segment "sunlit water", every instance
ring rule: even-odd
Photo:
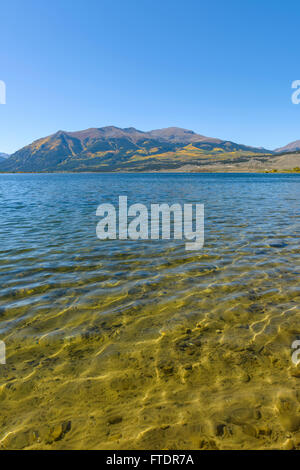
[[[37,174],[33,175],[0,175],[0,339],[6,343],[6,365],[0,365],[0,448],[11,449],[200,449],[285,448],[300,447],[300,370],[291,361],[291,343],[300,336],[300,244],[300,177],[296,175],[226,175],[218,174],[166,175]],[[128,195],[128,203],[201,203],[205,204],[205,245],[201,251],[185,251],[185,241],[100,241],[96,236],[96,207],[103,202],[117,203],[119,195]]]

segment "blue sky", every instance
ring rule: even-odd
[[[1,3],[0,56],[0,79],[7,84],[7,105],[0,105],[0,151],[10,153],[40,137],[53,133],[60,129],[73,130],[110,125],[133,127],[144,130],[172,126],[186,127],[204,135],[217,137],[255,146],[274,148],[300,138],[300,106],[291,103],[291,82],[300,78],[299,53],[299,29],[300,1],[280,0],[216,0],[125,0],[10,0]]]

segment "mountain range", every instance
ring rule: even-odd
[[[279,148],[275,150],[275,153],[287,153],[300,151],[300,140],[295,140],[297,141],[292,142],[289,144],[283,147]]]
[[[189,130],[176,127],[172,127],[144,132],[131,127],[123,129],[113,126],[98,128],[92,128],[76,132],[59,131],[49,136],[37,140],[9,156],[0,154],[0,172],[123,172],[154,171],[190,171],[218,165],[242,167],[257,164],[267,168],[269,164],[275,162],[276,154],[300,149],[300,141],[274,151],[239,144],[229,141],[204,136]]]
[[[9,155],[5,153],[1,153],[0,151],[0,162],[3,161],[9,157]]]

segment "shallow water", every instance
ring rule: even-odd
[[[300,252],[299,245],[300,223],[300,179],[298,175],[161,174],[143,175],[75,174],[21,175],[0,175],[0,339],[6,343],[7,363],[0,366],[0,449],[259,449],[300,448],[300,370],[291,361],[291,343],[300,336]],[[103,202],[117,203],[119,195],[128,195],[128,203],[205,203],[205,245],[201,251],[185,251],[185,241],[101,241],[96,238],[96,207]]]

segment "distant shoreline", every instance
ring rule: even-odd
[[[30,171],[4,172],[0,172],[0,175],[31,174],[136,174],[134,175],[143,174],[209,174],[215,174],[219,173],[234,174],[295,174],[293,175],[300,174],[300,170],[292,170],[286,169],[282,170],[272,169],[266,169],[264,170],[248,168],[232,169],[222,168],[208,169],[204,168],[200,170],[195,170],[193,169],[189,170],[177,169],[169,170],[167,169],[163,170],[141,171],[140,172],[136,171],[128,172],[130,171],[44,171],[38,172]]]

